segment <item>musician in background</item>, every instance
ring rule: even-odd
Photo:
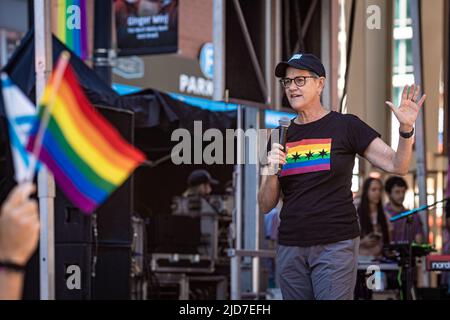
[[[388,225],[382,204],[382,198],[383,188],[381,180],[374,178],[368,178],[364,184],[360,202],[357,209],[361,231],[361,239],[359,251],[360,256],[369,256],[373,258],[381,258],[383,251],[383,246],[390,244],[390,239]]]
[[[188,187],[186,191],[183,194],[184,197],[195,196],[205,196],[209,195],[212,191],[212,186],[218,184],[217,180],[213,179],[208,171],[201,169],[199,170],[194,170],[189,176],[187,181]]]
[[[385,206],[385,211],[388,218],[389,219],[407,211],[403,204],[408,186],[406,182],[403,178],[396,176],[392,176],[385,182],[385,190],[389,198],[389,202]],[[418,243],[423,243],[423,230],[421,221],[419,215],[415,215],[410,219],[413,219],[413,236],[408,235],[408,229],[406,225],[408,219],[401,219],[391,223],[388,219],[391,235],[391,240],[396,243],[403,242],[407,242],[414,240]]]
[[[390,244],[390,235],[386,216],[383,209],[383,186],[381,180],[374,178],[368,178],[363,185],[362,192],[357,205],[357,210],[361,232],[361,238],[359,250],[359,262],[371,262],[375,259],[381,259],[383,256],[383,246]],[[355,289],[355,299],[358,300],[362,299],[371,301],[373,292],[366,287],[367,280],[365,271],[358,271],[358,278],[357,285]],[[384,273],[382,273],[382,279],[385,278]]]
[[[444,235],[443,252],[441,252],[445,255],[450,255],[450,201],[447,201],[445,208],[446,214],[446,219]],[[443,272],[442,277],[443,283],[445,286],[445,281],[448,287],[448,293],[450,296],[450,272]]]

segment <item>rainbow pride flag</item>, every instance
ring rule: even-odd
[[[332,139],[305,139],[300,141],[288,143],[286,145],[288,149],[287,162],[282,168],[280,175],[281,177],[286,176],[330,170],[330,157],[331,153]]]
[[[57,5],[55,14],[56,36],[70,49],[79,57],[85,61],[88,57],[88,47],[87,34],[88,30],[87,25],[87,19],[86,0],[57,0]]]
[[[58,63],[50,78],[38,107],[38,116],[32,128],[27,147],[34,155],[44,163],[53,174],[57,183],[69,199],[85,213],[92,213],[99,205],[103,203],[114,190],[119,187],[140,164],[145,161],[145,156],[122,138],[115,128],[96,111],[87,99],[78,83],[77,79],[68,62],[69,57],[59,59]]]

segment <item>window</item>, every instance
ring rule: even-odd
[[[402,93],[404,86],[414,82],[414,75],[412,41],[413,33],[411,15],[410,0],[396,0],[394,3],[395,20],[393,34],[393,61],[392,98],[394,105],[398,106],[400,102]],[[400,125],[394,115],[391,118],[391,145],[393,148],[397,148],[399,137],[398,129]]]

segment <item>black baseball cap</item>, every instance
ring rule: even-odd
[[[293,55],[289,60],[285,62],[281,62],[276,66],[275,73],[275,77],[281,78],[286,76],[286,71],[288,67],[292,67],[301,70],[305,70],[312,71],[320,77],[326,77],[326,72],[324,67],[322,63],[319,58],[312,54],[303,53],[299,53]]]
[[[211,177],[211,176],[208,171],[201,169],[199,170],[194,170],[189,176],[187,181],[189,186],[191,187],[199,185],[203,183],[209,183],[212,185],[217,185],[219,182]]]

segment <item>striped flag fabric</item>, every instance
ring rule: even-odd
[[[97,112],[85,96],[69,63],[67,51],[59,61],[48,82],[38,107],[38,117],[32,129],[27,147],[31,151],[44,163],[53,174],[56,182],[73,204],[86,213],[91,213],[108,198],[111,193],[122,184],[137,167],[145,161],[145,155],[124,140],[113,126]]]
[[[36,109],[34,105],[16,85],[11,80],[6,73],[1,73],[2,91],[9,132],[12,156],[15,172],[15,179],[18,184],[32,179],[33,177],[29,175],[29,170],[37,165],[35,157],[26,150],[26,146],[31,129],[36,117]]]
[[[88,37],[86,0],[57,0],[56,5],[56,9],[54,13],[55,23],[55,27],[54,32],[59,39],[79,57],[83,60],[88,59]]]

